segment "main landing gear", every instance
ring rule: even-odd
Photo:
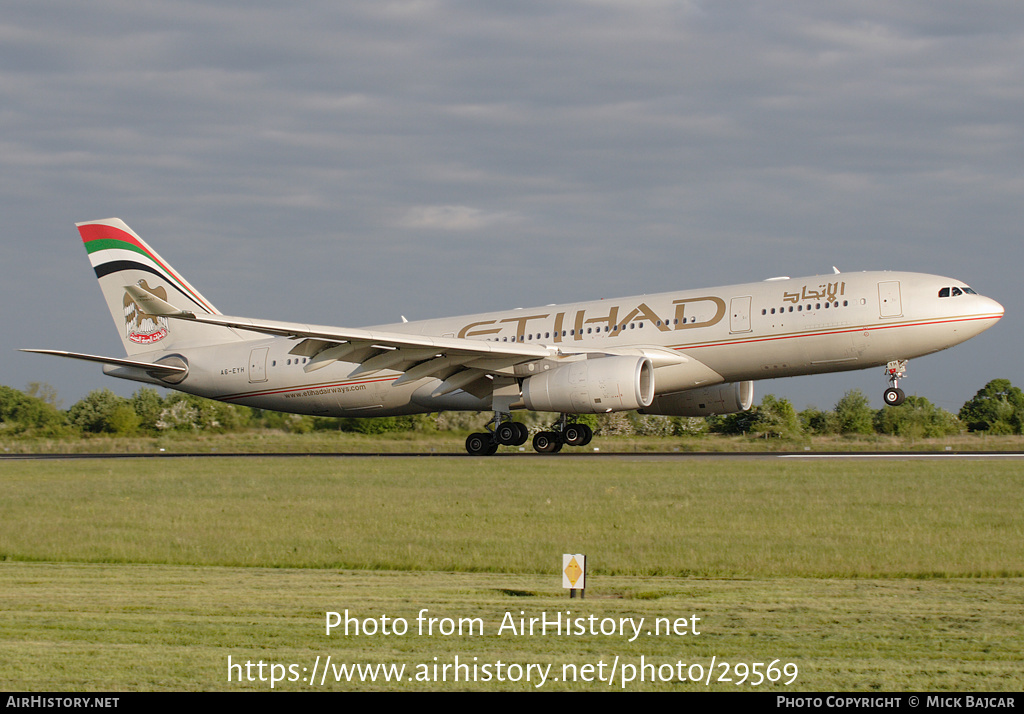
[[[905,402],[906,396],[903,390],[898,387],[899,380],[904,376],[906,372],[907,360],[898,360],[887,363],[886,370],[891,386],[884,393],[884,401],[887,406],[899,406]]]
[[[528,429],[524,424],[512,421],[510,415],[496,412],[494,418],[485,426],[490,429],[487,433],[475,433],[468,436],[465,444],[468,454],[476,456],[494,454],[500,445],[517,446],[525,444],[529,437]],[[568,421],[567,415],[562,414],[557,422],[548,430],[537,433],[533,439],[533,448],[539,453],[557,453],[564,445],[575,446],[585,446],[593,439],[593,430],[587,425]]]
[[[487,433],[478,433],[472,434],[467,438],[465,446],[468,453],[472,455],[490,455],[495,453],[500,445],[518,446],[526,443],[529,438],[528,428],[524,424],[511,421],[511,415],[496,412],[494,417],[485,427],[490,428],[493,423],[494,427]]]
[[[534,435],[533,446],[538,453],[557,453],[564,445],[575,446],[584,446],[590,443],[593,437],[592,429],[588,425],[580,423],[569,423],[566,415],[562,414],[550,431],[542,431]]]

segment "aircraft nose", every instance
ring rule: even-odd
[[[997,315],[997,319],[1001,318],[1004,314],[1004,309],[1002,305],[993,299],[985,297],[986,305],[986,310],[992,314]]]

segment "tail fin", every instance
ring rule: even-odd
[[[125,288],[129,286],[136,286],[183,310],[209,314],[221,313],[120,219],[112,218],[76,224],[84,243],[101,288],[128,355],[237,341],[241,338],[230,328],[168,320],[164,317],[147,314]]]

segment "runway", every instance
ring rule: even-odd
[[[178,452],[110,453],[32,454],[0,454],[0,461],[35,460],[155,459],[260,458],[344,458],[353,459],[386,458],[428,459],[445,458],[468,459],[524,459],[549,460],[582,459],[619,459],[661,461],[712,460],[718,459],[741,460],[800,459],[833,460],[919,460],[1024,459],[1024,451],[954,451],[932,452],[896,451],[888,452],[614,452],[610,451],[568,452],[553,454],[541,454],[523,451],[499,453],[484,457],[455,452],[279,452],[271,453],[233,452]]]

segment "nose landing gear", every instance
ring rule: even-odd
[[[899,381],[906,373],[907,360],[898,360],[887,363],[886,370],[891,387],[886,389],[883,396],[885,404],[889,406],[899,406],[905,402],[906,396],[904,392],[898,385]]]

